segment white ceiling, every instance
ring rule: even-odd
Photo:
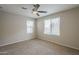
[[[34,18],[38,18],[41,17],[52,14],[58,12],[66,10],[77,7],[79,6],[78,4],[40,4],[39,10],[43,11],[47,11],[47,13],[40,13],[40,16],[35,16],[37,15],[32,14],[33,4],[0,4],[0,7],[3,7],[1,8],[0,9],[2,11],[13,13],[22,15]],[[26,7],[28,9],[24,10],[20,7]]]

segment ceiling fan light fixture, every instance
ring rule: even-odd
[[[39,4],[35,4],[34,6],[33,4],[34,8],[32,10],[32,14],[39,16],[41,15],[38,13],[47,13],[47,11],[38,11],[38,10],[40,6]]]
[[[35,15],[39,12],[36,11],[31,12]]]

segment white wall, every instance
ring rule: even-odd
[[[38,38],[41,39],[50,41],[61,45],[73,48],[78,49],[79,49],[79,8],[75,8],[73,9],[61,12],[54,14],[44,17],[38,19],[37,21],[37,25],[38,31],[37,30],[38,34]],[[60,16],[60,36],[47,35],[43,34],[44,28],[43,26],[45,25],[43,24],[45,19],[54,17],[58,17],[56,16]]]
[[[2,34],[1,35],[2,38],[0,40],[0,46],[1,46],[14,43],[22,41],[31,39],[35,38],[35,32],[32,34],[27,34],[26,31],[26,20],[29,20],[36,21],[32,18],[31,18],[19,15],[15,14],[13,14],[5,12],[0,12],[0,17],[1,15],[0,19],[2,32],[1,30]]]
[[[1,29],[2,25],[1,27],[2,23],[2,19],[1,21],[2,17],[2,13],[0,11],[0,44],[2,44],[2,27]]]

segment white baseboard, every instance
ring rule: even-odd
[[[20,40],[22,41],[18,41],[11,43],[13,42],[9,43],[0,45],[0,47],[1,47],[13,44],[25,41],[27,40]],[[30,40],[32,39],[27,39]]]
[[[79,50],[79,48],[68,45],[57,42],[52,42],[54,41],[46,40],[41,38],[37,38],[39,39],[51,42],[59,45],[67,47],[72,49]]]

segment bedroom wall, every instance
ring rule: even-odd
[[[31,39],[35,38],[35,28],[33,29],[34,31],[32,34],[27,34],[26,31],[26,20],[30,20],[35,22],[35,20],[33,18],[27,17],[21,15],[15,14],[4,12],[0,12],[1,17],[0,18],[2,32],[1,30],[2,33],[1,34],[2,39],[0,39],[0,46],[6,45],[18,42]],[[34,22],[34,24],[35,24],[35,23]]]
[[[59,44],[65,46],[77,49],[79,49],[79,7],[77,8],[72,9],[57,13],[49,15],[49,16],[42,17],[37,20],[37,26],[38,32],[37,30],[38,36],[38,38],[44,40],[45,40]],[[44,20],[50,18],[54,17],[58,17],[59,15],[60,19],[60,36],[48,35],[44,34]]]
[[[1,27],[2,23],[2,19],[1,21],[2,17],[2,13],[0,11],[0,44],[2,44],[2,27],[1,29],[2,25]]]

